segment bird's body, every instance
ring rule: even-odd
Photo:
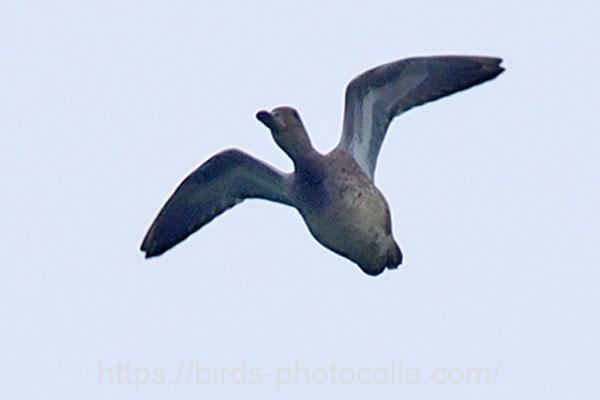
[[[342,150],[337,149],[326,156],[317,155],[311,162],[318,165],[310,165],[306,174],[300,166],[292,177],[292,191],[295,195],[295,204],[315,239],[331,250],[356,262],[364,272],[373,275],[380,274],[386,267],[393,268],[401,263],[402,257],[398,246],[393,239],[391,227],[391,218],[388,205],[383,195],[348,153]],[[311,175],[314,170],[320,171],[320,176]]]
[[[402,254],[393,237],[389,205],[373,180],[378,155],[390,123],[394,117],[416,106],[435,100],[494,78],[503,71],[500,59],[488,57],[442,56],[410,58],[383,65],[363,73],[351,81],[347,88],[343,130],[340,142],[334,150],[324,155],[314,149],[297,111],[290,107],[279,107],[270,112],[260,111],[256,117],[270,129],[276,143],[294,162],[294,173],[284,174],[239,150],[226,150],[210,158],[182,182],[164,206],[148,231],[141,247],[148,257],[160,255],[186,238],[223,212],[248,198],[262,198],[295,207],[299,211],[315,239],[329,249],[355,262],[368,275],[378,275],[387,268],[396,268],[402,261]]]

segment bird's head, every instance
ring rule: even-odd
[[[259,111],[255,117],[271,130],[274,139],[277,144],[281,148],[294,160],[297,155],[312,149],[308,135],[300,117],[298,113],[294,108],[287,106],[274,108],[271,112],[265,111]]]

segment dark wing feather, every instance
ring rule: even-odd
[[[142,243],[141,248],[147,258],[160,255],[183,240],[222,213],[247,198],[262,198],[286,204],[291,204],[286,185],[286,176],[260,161],[238,150],[226,150],[212,157],[184,179],[163,207],[149,229]]]
[[[468,88],[494,78],[505,70],[500,65],[502,59],[489,57],[455,56],[438,56],[410,58],[382,65],[363,73],[351,81],[347,87],[342,138],[338,147],[350,152],[368,176],[373,177],[378,155],[388,127],[394,117],[412,108]]]

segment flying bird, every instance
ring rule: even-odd
[[[391,120],[412,108],[474,86],[494,78],[504,71],[501,58],[474,56],[434,56],[403,59],[375,67],[355,77],[346,87],[344,116],[341,139],[338,145],[326,155],[314,149],[298,112],[289,106],[278,107],[270,111],[259,111],[256,116],[270,131],[275,142],[293,161],[294,169],[293,173],[284,173],[238,149],[228,149],[211,157],[181,182],[152,223],[141,245],[146,258],[160,255],[185,239],[225,211],[247,199],[260,198],[295,207],[302,216],[314,238],[325,247],[357,264],[367,274],[374,276],[402,264],[402,253],[392,234],[392,223],[388,204],[380,190],[374,185],[374,174],[378,156]]]

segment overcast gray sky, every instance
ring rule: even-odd
[[[600,140],[597,92],[600,88],[600,3],[590,1],[332,2],[319,6],[306,2],[114,2],[5,2],[0,5],[0,113],[1,135],[0,257],[2,266],[0,311],[2,315],[0,381],[5,398],[249,398],[330,399],[334,398],[425,399],[592,398],[600,394],[599,313]],[[256,200],[236,207],[163,256],[147,261],[137,249],[151,220],[182,177],[216,152],[235,145],[289,172],[292,164],[254,117],[256,110],[288,104],[298,108],[317,148],[325,152],[337,143],[340,131],[343,91],[348,80],[366,68],[407,56],[456,53],[502,56],[507,71],[490,83],[414,110],[393,121],[375,175],[392,209],[394,233],[406,257],[402,267],[373,279],[313,240],[295,209]]]

